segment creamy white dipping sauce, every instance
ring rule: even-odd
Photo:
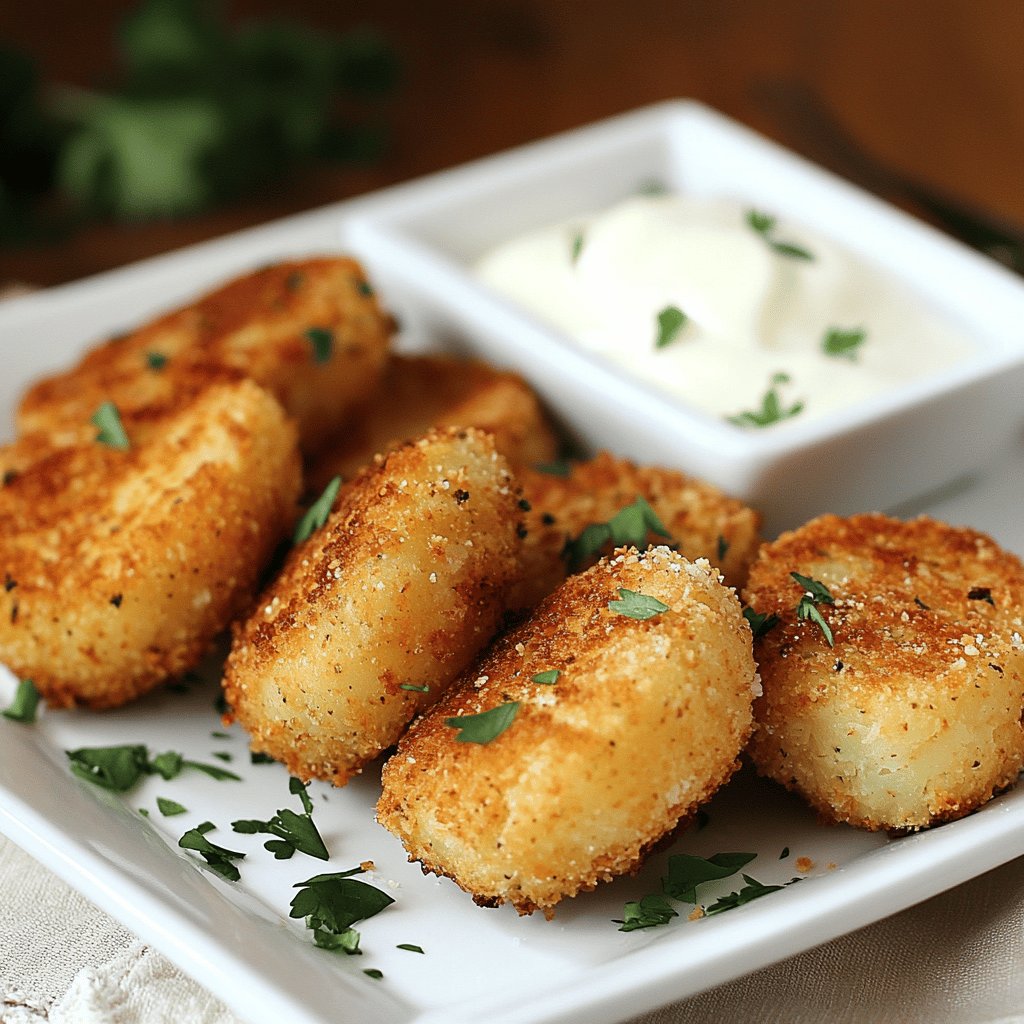
[[[781,412],[800,409],[781,423],[820,415],[932,373],[961,359],[973,348],[969,339],[927,308],[904,287],[819,234],[783,221],[760,231],[749,223],[750,208],[728,200],[704,200],[670,194],[635,196],[596,214],[549,226],[498,246],[476,264],[480,280],[563,331],[580,345],[628,369],[631,374],[719,418],[754,412],[764,418],[766,394],[774,387]],[[847,337],[834,342],[845,354],[827,354],[823,340],[834,330]],[[785,254],[789,245],[813,257]]]

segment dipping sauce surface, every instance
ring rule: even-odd
[[[728,200],[706,200],[667,194],[635,196],[596,214],[549,226],[503,244],[486,255],[475,268],[480,279],[602,357],[627,368],[631,374],[710,414],[750,429],[821,415],[942,369],[965,357],[973,347],[969,338],[926,306],[910,290],[821,235]]]

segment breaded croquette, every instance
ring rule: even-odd
[[[538,606],[530,619],[496,642],[447,695],[413,724],[384,768],[378,819],[426,869],[451,878],[483,905],[510,903],[522,914],[541,908],[548,917],[557,902],[638,867],[646,851],[690,815],[732,775],[751,727],[751,705],[757,683],[749,630],[734,592],[723,586],[706,561],[693,563],[661,546],[640,555],[625,550],[570,579]]]
[[[1024,565],[985,535],[923,517],[906,523],[875,514],[842,519],[828,514],[765,546],[751,571],[744,598],[759,615],[778,616],[779,622],[754,643],[765,692],[754,708],[758,726],[749,751],[759,771],[804,796],[824,819],[876,830],[912,830],[964,816],[1015,780],[1024,763],[1021,711],[1024,706]]]
[[[271,584],[248,621],[237,627],[224,681],[226,697],[234,715],[251,734],[252,748],[283,761],[294,775],[342,784],[395,741],[416,712],[434,701],[491,638],[503,614],[505,593],[520,571],[519,513],[506,459],[496,453],[490,434],[449,428],[405,444],[361,473],[341,494],[325,525],[292,553],[279,577]]]
[[[412,438],[419,437],[433,427],[451,426],[484,428],[494,435],[496,446],[514,468],[552,460],[558,443],[535,394],[520,376],[477,361],[437,355],[391,355],[379,387],[308,470],[309,490],[318,494],[334,475],[349,479],[378,453],[383,453]]]
[[[312,452],[349,417],[377,382],[384,368],[392,323],[382,311],[357,261],[339,257],[311,259],[273,265],[240,277],[198,300],[93,349],[72,370],[40,381],[27,392],[16,414],[20,433],[61,431],[67,424],[85,422],[100,403],[112,399],[121,409],[142,408],[163,374],[172,377],[191,365],[239,370],[274,393],[298,425],[302,449]]]
[[[0,659],[19,675],[30,678],[51,705],[113,708],[194,666],[233,617],[249,605],[261,569],[294,518],[301,473],[294,426],[271,395],[247,379],[229,377],[192,394],[183,394],[177,409],[114,418],[103,430],[121,425],[130,447],[120,451],[116,435],[97,441],[97,426],[87,426],[78,442],[55,448],[44,435],[32,435],[0,450],[0,578]]]
[[[518,477],[531,508],[526,517],[527,535],[524,548],[527,569],[511,605],[528,609],[557,586],[570,570],[586,567],[611,550],[611,541],[574,566],[565,546],[594,524],[606,523],[641,497],[651,505],[667,536],[648,529],[647,543],[672,544],[689,559],[706,558],[721,571],[728,585],[742,586],[759,544],[760,515],[739,501],[726,496],[714,486],[669,469],[641,466],[603,451],[589,461],[568,463],[565,476],[533,470],[520,471]]]

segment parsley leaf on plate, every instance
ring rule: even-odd
[[[833,327],[828,330],[822,340],[822,349],[825,354],[833,357],[844,358],[852,361],[856,360],[860,347],[866,339],[867,333],[864,328],[856,328],[848,330]]]
[[[212,843],[205,838],[207,832],[215,828],[212,822],[205,822],[186,832],[178,841],[178,847],[199,853],[207,863],[210,868],[227,879],[237,882],[240,878],[240,874],[233,862],[246,856],[243,852],[233,851]]]
[[[766,885],[743,873],[742,878],[746,884],[739,890],[721,897],[714,903],[705,908],[705,915],[710,916],[738,907],[770,893],[783,889],[785,885]]]
[[[670,856],[668,864],[668,873],[662,880],[663,889],[666,895],[683,902],[697,903],[696,887],[704,882],[724,878],[734,874],[757,857],[754,853],[732,852],[734,853],[718,853],[707,859],[687,854],[677,854]]]
[[[361,867],[349,871],[317,875],[295,885],[301,890],[291,901],[290,918],[305,918],[306,925],[314,934],[314,943],[322,948],[340,949],[349,954],[358,952],[359,933],[351,934],[353,925],[374,916],[392,904],[394,900],[380,889],[349,876],[362,872]]]
[[[40,695],[31,679],[23,679],[19,681],[15,695],[10,706],[3,711],[2,715],[11,720],[26,724],[34,724],[40,699]]]
[[[675,305],[667,305],[657,315],[657,328],[654,346],[657,349],[662,349],[676,340],[689,319],[685,313]]]
[[[678,913],[673,909],[666,898],[655,893],[643,896],[639,901],[626,902],[624,908],[624,916],[623,920],[615,922],[620,924],[619,931],[625,932],[667,924],[673,917],[677,917]]]

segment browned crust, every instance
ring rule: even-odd
[[[1024,735],[1019,722],[1024,679],[1021,612],[1024,607],[1024,565],[984,534],[924,517],[908,522],[867,514],[844,519],[828,514],[762,547],[743,597],[758,613],[778,615],[781,623],[754,644],[765,692],[754,708],[759,727],[749,749],[760,771],[805,796],[826,820],[847,822],[871,829],[913,829],[964,816],[1014,781],[1024,762]],[[960,782],[924,783],[921,803],[889,816],[872,811],[852,790],[851,767],[839,758],[861,723],[906,735],[913,752],[902,750],[898,738],[883,756],[909,762],[927,756],[928,745],[956,729],[976,737],[961,744],[966,765],[948,765],[948,775]],[[825,583],[836,602],[819,608],[834,635],[835,647],[830,649],[817,624],[797,619],[795,609],[803,591],[789,575],[795,571]],[[835,765],[807,752],[824,714],[834,711],[836,722],[853,721],[850,729],[836,728]],[[957,711],[984,698],[984,710]],[[932,729],[935,739],[919,742],[918,735]]]
[[[121,452],[91,439],[58,447],[36,434],[0,451],[0,469],[17,473],[0,491],[0,657],[20,676],[31,678],[51,705],[115,707],[195,665],[227,623],[249,603],[261,568],[292,521],[299,484],[299,463],[294,428],[273,397],[245,379],[216,382],[194,395],[182,394],[178,411],[123,417],[132,448]]]
[[[760,543],[760,514],[712,485],[667,468],[641,466],[603,451],[590,460],[571,464],[571,472],[565,477],[526,469],[518,474],[531,509],[526,516],[527,535],[524,554],[528,564],[524,583],[512,600],[513,607],[529,608],[551,591],[566,577],[568,567],[562,555],[566,542],[579,536],[588,525],[607,521],[642,495],[651,505],[671,536],[671,540],[649,533],[648,540],[652,544],[672,543],[689,559],[706,558],[720,569],[728,585],[742,586]],[[595,557],[580,568],[597,561]]]
[[[385,364],[392,324],[388,316],[382,312],[358,262],[340,257],[299,260],[273,265],[239,277],[189,305],[166,314],[129,333],[95,347],[73,369],[37,382],[24,397],[16,414],[20,432],[58,431],[87,420],[98,404],[108,399],[128,410],[150,405],[166,385],[160,381],[200,367],[241,372],[272,391],[298,423],[303,448],[312,449],[344,422],[378,380]],[[328,329],[333,335],[333,354],[326,362],[317,362],[306,332],[310,328]],[[159,353],[169,360],[159,372],[147,367],[147,354]]]
[[[400,838],[411,856],[430,871],[450,877],[483,905],[510,903],[522,914],[541,908],[548,917],[554,904],[639,867],[646,852],[731,776],[749,731],[754,670],[748,631],[735,596],[717,582],[717,575],[661,548],[641,556],[628,551],[568,580],[536,609],[531,618],[497,642],[440,702],[414,722],[385,767],[377,820]],[[513,700],[521,705],[511,728],[486,745],[459,742],[445,719],[480,713]],[[613,613],[607,607],[622,586],[660,599],[671,611],[644,622]],[[554,686],[532,682],[533,675],[556,667],[561,673]]]
[[[308,468],[309,490],[319,493],[335,474],[347,480],[372,461],[374,454],[385,453],[408,439],[419,437],[433,427],[476,427],[493,433],[497,449],[517,468],[553,459],[558,444],[536,395],[519,375],[497,369],[483,362],[436,355],[394,355],[390,357],[377,391],[353,415],[349,423],[324,449],[321,457]]]
[[[325,526],[291,554],[282,571],[260,599],[252,617],[237,627],[223,682],[227,700],[252,737],[253,749],[271,754],[303,778],[324,778],[340,785],[395,741],[417,710],[434,700],[496,631],[505,608],[505,594],[520,572],[517,497],[506,464],[484,432],[447,428],[405,444],[369,467],[342,491]],[[428,686],[426,693],[402,686]]]

